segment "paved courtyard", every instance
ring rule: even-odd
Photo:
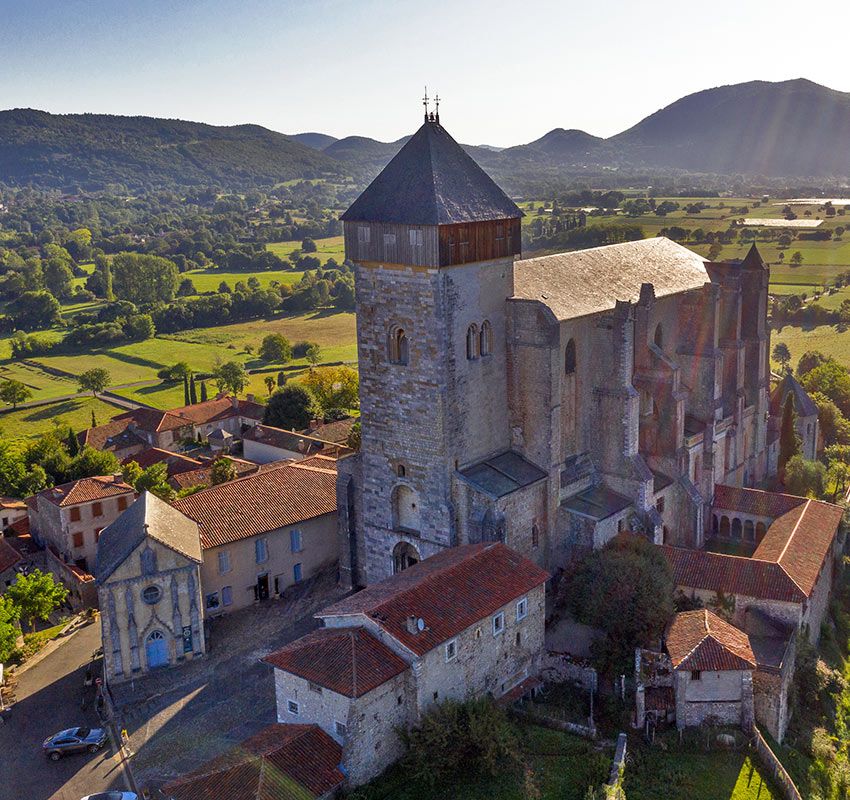
[[[336,570],[331,570],[299,586],[285,598],[267,601],[211,622],[207,654],[204,658],[113,687],[119,720],[129,733],[132,768],[139,786],[156,788],[169,779],[192,770],[243,740],[276,719],[272,669],[259,661],[262,657],[317,627],[316,612],[344,594],[336,585]]]

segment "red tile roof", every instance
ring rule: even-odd
[[[26,505],[24,501],[20,499],[6,496],[0,496],[0,508],[16,510],[26,510]]]
[[[61,507],[96,501],[112,497],[134,492],[134,488],[127,484],[118,476],[96,476],[80,479],[39,492],[36,496]]]
[[[265,406],[256,402],[238,399],[234,404],[234,398],[226,396],[208,400],[191,405],[171,409],[167,412],[174,416],[190,421],[194,424],[205,424],[229,419],[235,416],[240,416],[256,420],[261,420],[265,412]]]
[[[674,669],[704,671],[751,670],[757,666],[748,635],[707,609],[677,613],[668,627],[665,642],[667,651],[670,656]]]
[[[141,468],[145,469],[155,464],[163,462],[167,464],[169,477],[182,472],[196,469],[202,466],[202,462],[186,455],[155,447],[149,447],[142,451],[127,457],[121,462],[125,465],[134,460]]]
[[[362,627],[345,628],[322,628],[306,635],[264,658],[265,662],[340,694],[353,698],[362,696],[408,669],[408,664],[389,648]]]
[[[775,518],[801,505],[806,502],[806,498],[788,494],[716,484],[712,507],[757,516]]]
[[[337,511],[336,492],[336,472],[333,466],[323,467],[306,466],[299,462],[285,462],[278,466],[195,493],[175,502],[174,506],[199,524],[203,548],[210,548],[295,524]]]
[[[194,469],[179,472],[170,476],[168,482],[175,489],[181,489],[201,485],[212,486],[212,466],[209,462],[207,465]],[[243,477],[258,471],[258,465],[231,456],[227,456],[231,461],[236,471],[237,477]]]
[[[87,445],[99,450],[123,449],[134,446],[144,446],[147,442],[129,429],[134,419],[124,414],[106,423],[83,431],[78,434],[78,439],[81,445]]]
[[[319,617],[365,614],[375,620],[380,626],[413,652],[422,655],[545,582],[550,575],[530,561],[501,543],[483,543],[449,548],[385,580],[375,584],[321,611]],[[424,619],[425,630],[412,633],[408,630],[409,617]]]
[[[321,423],[311,426],[306,429],[307,433],[311,436],[327,442],[338,444],[345,444],[347,441],[353,426],[358,420],[351,418],[325,423]]]
[[[688,589],[697,589],[743,595],[756,598],[795,603],[801,603],[807,598],[800,588],[777,563],[698,550],[661,545],[661,549],[670,564],[676,586]]]
[[[22,559],[21,555],[13,546],[9,544],[5,538],[0,538],[0,573],[2,573],[18,564]]]
[[[113,417],[113,421],[127,421],[128,424],[133,423],[140,429],[153,433],[174,430],[191,425],[191,421],[172,414],[168,411],[149,408],[138,408]]]
[[[340,786],[346,778],[340,769],[342,758],[342,747],[316,725],[278,724],[270,725],[232,750],[189,774],[170,782],[162,788],[166,796],[175,800],[303,800],[324,795]]]

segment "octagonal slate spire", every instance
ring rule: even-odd
[[[519,218],[524,214],[462,147],[435,121],[426,121],[341,217],[342,221],[418,225],[442,225]]]

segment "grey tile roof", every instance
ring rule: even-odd
[[[342,216],[341,220],[392,224],[441,225],[513,218],[520,218],[524,214],[439,123],[425,122],[421,127]]]
[[[512,450],[474,464],[459,471],[460,475],[477,489],[486,494],[498,498],[530,485],[546,477],[545,472]]]
[[[110,525],[103,530],[98,541],[96,568],[97,582],[102,582],[112,574],[144,539],[146,535],[192,560],[200,563],[202,559],[199,529],[197,523],[150,492],[146,491]]]
[[[564,501],[562,505],[569,510],[597,520],[605,519],[633,505],[631,500],[603,486],[594,486]]]
[[[786,398],[789,393],[793,394],[794,398],[795,411],[798,416],[805,417],[818,415],[818,408],[814,402],[794,376],[788,373],[772,392],[770,399],[770,414],[780,417],[782,415]]]
[[[558,320],[570,319],[613,309],[617,301],[637,301],[642,283],[652,283],[656,298],[699,288],[710,281],[703,258],[690,250],[662,236],[632,242],[521,260],[515,263],[515,298],[537,300],[547,305]]]

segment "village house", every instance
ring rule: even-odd
[[[192,772],[168,783],[161,789],[161,796],[169,800],[211,800],[225,796],[229,800],[271,800],[275,798],[291,798],[295,800],[325,800],[333,796],[346,780],[341,768],[342,752],[340,745],[315,725],[289,724],[272,724],[226,753],[205,764]]]
[[[41,491],[27,499],[30,532],[37,544],[45,549],[47,568],[69,589],[71,602],[76,605],[97,605],[97,596],[92,575],[96,559],[98,540],[102,531],[133,503],[136,495],[134,489],[123,481],[119,474],[84,478]]]
[[[23,562],[23,556],[4,538],[0,536],[0,594],[2,594],[14,581]]]
[[[144,492],[135,503],[104,530],[98,545],[96,570],[104,659],[104,677],[109,684],[123,681],[158,668],[201,656],[205,651],[200,570],[202,556],[199,531],[196,523],[150,492]]]
[[[315,454],[324,454],[336,458],[352,452],[345,444],[321,439],[303,432],[289,431],[271,426],[258,424],[243,434],[243,455],[245,459],[259,464],[263,464],[286,459],[299,460]]]
[[[360,453],[339,460],[341,572],[346,583],[366,586],[450,547],[484,541],[502,541],[546,569],[557,570],[626,529],[639,531],[655,542],[700,549],[710,529],[715,484],[751,486],[768,478],[769,331],[767,327],[768,269],[754,246],[741,262],[713,262],[663,237],[527,259],[521,258],[521,211],[431,116],[343,215],[346,256],[355,264],[362,437]]]
[[[284,462],[245,477],[214,486],[176,501],[173,507],[198,524],[203,552],[201,572],[205,614],[211,616],[235,610],[282,593],[292,585],[310,578],[336,562],[338,549],[336,530],[335,461],[320,456],[300,462]]]
[[[156,464],[162,463],[166,465],[168,479],[178,474],[203,467],[203,462],[187,455],[155,447],[148,447],[122,460],[122,467],[132,462],[137,463],[140,468],[144,470]]]
[[[499,697],[536,678],[544,637],[546,571],[500,543],[482,543],[446,550],[326,608],[317,615],[324,626],[264,658],[274,669],[279,722],[314,722],[343,746],[343,770],[354,787],[378,774],[401,755],[403,748],[396,730],[413,725],[437,702],[486,695]]]
[[[177,491],[199,486],[210,487],[213,483],[212,477],[213,459],[203,458],[200,466],[189,470],[172,472],[167,481],[170,486]],[[232,456],[227,457],[237,477],[241,478],[259,471],[259,464]]]
[[[0,496],[0,535],[15,522],[20,519],[27,517],[28,511],[28,507],[24,501],[19,499],[8,497]]]

